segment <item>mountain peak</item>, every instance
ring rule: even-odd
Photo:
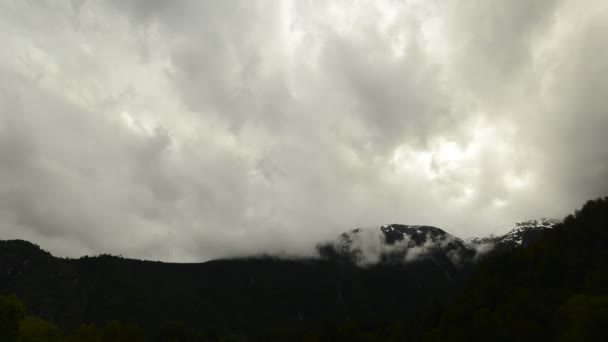
[[[518,222],[512,230],[498,238],[496,242],[510,244],[516,246],[525,245],[532,241],[537,240],[545,230],[553,228],[558,222],[557,220],[551,220],[544,218],[536,219]]]
[[[469,244],[437,227],[418,225],[389,224],[376,228],[359,228],[351,230],[340,235],[337,240],[319,244],[317,248],[321,257],[332,259],[338,259],[362,265],[370,265],[379,263],[402,264],[425,259],[442,260],[456,265],[464,261],[472,260],[477,253],[475,246]]]
[[[449,234],[439,228],[430,226],[414,225],[392,224],[386,225],[380,227],[381,232],[385,234],[386,243],[393,244],[397,241],[401,241],[406,237],[416,244],[421,244],[430,239],[435,239],[447,237]]]
[[[489,243],[499,247],[503,247],[511,248],[528,244],[533,241],[538,240],[546,230],[554,227],[560,220],[541,218],[539,219],[535,219],[518,222],[515,225],[511,230],[504,234],[500,235],[495,235],[493,234],[487,237],[466,239],[469,242],[475,244]]]

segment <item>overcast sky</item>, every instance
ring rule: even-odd
[[[544,216],[562,218],[587,200],[608,194],[608,1],[558,0],[276,1],[166,1],[162,0],[64,1],[0,0],[0,239],[24,238],[59,256],[76,256],[106,252],[131,257],[175,261],[191,261],[260,252],[310,254],[316,242],[332,238],[347,229],[393,223],[436,225],[460,237],[505,232],[517,221]]]

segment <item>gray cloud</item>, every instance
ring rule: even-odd
[[[504,231],[518,220],[539,216],[562,217],[590,198],[606,194],[608,171],[606,93],[608,6],[597,1],[485,1],[287,2],[103,1],[0,2],[0,35],[4,50],[0,55],[0,232],[3,238],[27,238],[60,255],[109,252],[134,257],[187,261],[260,252],[296,254],[314,253],[314,243],[332,238],[348,228],[394,222],[437,225],[460,237]]]

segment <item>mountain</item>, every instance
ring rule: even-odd
[[[479,238],[473,238],[466,241],[472,244],[478,246],[485,245],[491,245],[493,253],[500,253],[521,246],[526,246],[542,238],[545,233],[553,228],[560,221],[553,219],[540,218],[516,223],[514,228],[505,234],[501,235],[491,235],[487,237]]]
[[[469,269],[440,266],[430,259],[404,264],[380,264],[365,268],[338,260],[316,259],[285,260],[267,257],[218,260],[196,264],[175,264],[125,259],[108,255],[75,259],[63,259],[55,257],[33,245],[23,241],[5,241],[0,244],[0,294],[16,294],[26,305],[30,314],[43,317],[57,324],[64,329],[70,330],[83,323],[94,323],[101,326],[114,319],[134,323],[147,329],[153,329],[167,322],[177,321],[201,329],[211,328],[223,331],[248,333],[277,326],[306,327],[315,326],[326,320],[335,321],[348,319],[363,320],[383,320],[411,315],[426,309],[434,299],[447,300],[463,288]]]
[[[517,223],[515,228],[506,234],[495,238],[493,242],[498,245],[513,247],[524,245],[528,245],[532,242],[541,238],[546,231],[553,228],[559,221],[542,218],[542,219],[529,220]]]
[[[591,201],[559,223],[543,220],[521,222],[505,235],[463,241],[438,228],[425,226],[388,225],[375,229],[354,229],[319,245],[320,258],[286,260],[264,257],[212,261],[199,264],[173,264],[125,259],[107,255],[77,259],[60,259],[26,241],[0,241],[0,341],[62,341],[60,330],[36,316],[40,316],[60,325],[69,342],[92,341],[186,341],[337,341],[608,341],[608,299],[608,197]],[[17,293],[27,306],[27,316],[20,301],[6,293]],[[130,324],[135,323],[146,329],[147,336]],[[95,323],[97,327],[89,325],[74,326],[88,322]]]
[[[421,259],[431,259],[444,265],[460,266],[478,261],[488,251],[499,252],[522,246],[526,246],[542,237],[545,232],[553,227],[559,221],[542,218],[515,223],[514,228],[504,235],[491,235],[487,237],[463,240],[450,234],[439,228],[430,226],[414,225],[392,224],[382,226],[378,229],[367,229],[359,228],[343,233],[336,240],[319,244],[317,248],[321,256],[330,259],[338,259],[344,262],[351,262],[363,267],[380,263],[385,264],[406,263]]]
[[[325,258],[353,263],[363,267],[380,264],[405,264],[422,260],[431,260],[440,266],[452,269],[473,261],[478,255],[477,246],[455,237],[439,228],[428,226],[419,226],[396,224],[382,226],[378,229],[366,229],[358,228],[341,234],[336,241],[322,243],[317,246],[320,255]]]
[[[464,241],[436,227],[392,224],[375,229],[354,229],[339,236],[335,241],[318,244],[319,258],[285,260],[267,256],[209,261],[204,263],[182,264],[135,260],[106,255],[76,259],[57,258],[33,244],[18,240],[0,242],[0,294],[15,294],[24,301],[30,313],[48,319],[69,330],[83,323],[104,324],[114,319],[134,323],[149,330],[168,322],[181,322],[188,326],[200,329],[212,328],[220,331],[250,333],[275,327],[305,328],[318,325],[324,321],[354,320],[359,321],[380,321],[410,316],[427,310],[436,299],[443,303],[461,292],[478,259],[482,257],[489,243],[500,245],[526,243],[538,237],[545,225],[541,223],[518,225],[515,231],[493,240]]]

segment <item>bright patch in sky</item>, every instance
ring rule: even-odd
[[[389,164],[407,181],[428,183],[429,189],[442,188],[450,188],[449,194],[460,199],[474,200],[476,195],[484,192],[484,182],[480,180],[491,165],[493,174],[498,173],[497,177],[504,179],[505,191],[509,192],[525,190],[530,184],[530,175],[524,172],[514,173],[513,169],[525,167],[518,162],[513,142],[515,131],[509,125],[495,126],[478,119],[464,133],[458,141],[448,139],[444,137],[436,137],[424,146],[403,145],[396,149]],[[459,191],[452,191],[455,187]]]

